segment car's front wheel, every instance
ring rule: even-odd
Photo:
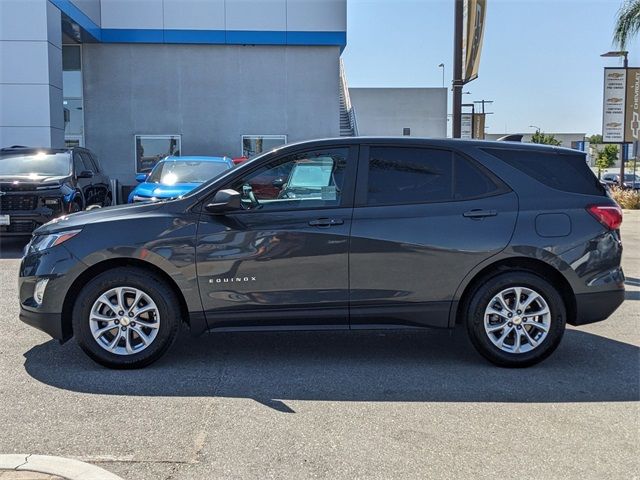
[[[155,361],[163,355],[176,338],[181,322],[179,302],[174,291],[159,277],[152,272],[133,267],[119,267],[99,274],[85,285],[78,296],[73,309],[73,327],[78,343],[88,356],[98,363],[110,368],[129,369],[143,367]]]
[[[497,365],[508,367],[526,367],[537,363],[548,357],[558,346],[562,338],[566,324],[566,309],[561,296],[555,287],[546,280],[536,274],[520,271],[499,274],[482,283],[473,293],[467,305],[466,325],[470,340],[480,354]]]

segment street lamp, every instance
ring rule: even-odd
[[[628,66],[628,51],[610,51],[600,55],[602,57],[623,57],[623,68],[627,68]]]
[[[529,125],[529,128],[533,128],[537,131],[541,131],[541,128],[538,126],[533,125]]]
[[[620,157],[621,161],[620,168],[620,179],[619,181],[621,189],[624,185],[624,177],[625,171],[624,171],[626,160],[626,145],[622,142],[620,145],[621,150]],[[628,51],[611,51],[601,54],[601,57],[623,57],[623,68],[626,70],[628,67]]]
[[[437,66],[442,69],[442,86],[444,89],[445,85],[445,67],[444,63],[441,63]]]

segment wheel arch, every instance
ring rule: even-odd
[[[485,266],[468,280],[462,288],[458,301],[454,301],[450,316],[450,326],[462,323],[467,308],[468,302],[478,287],[491,278],[499,274],[515,270],[529,272],[537,275],[552,283],[556,287],[562,298],[567,312],[567,323],[571,323],[576,317],[577,308],[574,290],[570,283],[560,271],[553,266],[543,260],[526,257],[508,257]]]
[[[179,301],[183,321],[192,328],[192,321],[184,295],[173,278],[160,268],[152,263],[133,258],[124,258],[109,259],[94,264],[82,272],[74,281],[66,293],[62,308],[62,328],[64,341],[73,336],[72,317],[74,302],[82,288],[89,280],[102,273],[109,270],[120,267],[133,267],[152,272],[161,277],[175,293]]]

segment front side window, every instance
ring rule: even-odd
[[[249,174],[245,177],[232,183],[229,187],[241,193],[243,207],[250,210],[297,209],[332,207],[340,205],[348,154],[348,148],[340,148],[294,154],[277,160]]]
[[[497,193],[502,189],[478,167],[463,157],[451,151],[425,148],[397,147],[370,147],[367,199],[367,205],[381,205],[410,204],[453,201],[481,197]]]
[[[230,168],[229,164],[222,162],[200,161],[173,161],[171,160],[158,163],[148,178],[147,182],[168,185],[172,185],[180,183],[202,183],[212,179]]]
[[[92,158],[90,156],[87,152],[81,152],[82,160],[84,165],[84,169],[88,171],[91,171],[95,173],[98,173],[97,169],[93,162]]]
[[[157,163],[168,156],[179,156],[181,149],[181,135],[135,135],[136,163],[136,173],[149,173]]]

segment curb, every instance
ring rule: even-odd
[[[0,454],[0,469],[20,471],[29,471],[58,476],[70,480],[123,480],[122,478],[103,469],[87,463],[76,460],[60,457],[43,455],[21,454]]]

